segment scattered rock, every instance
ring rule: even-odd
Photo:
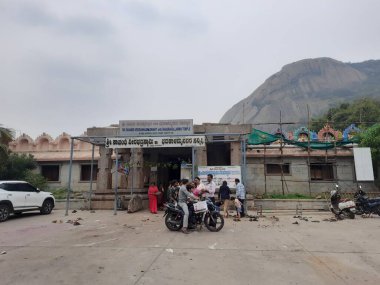
[[[313,220],[310,222],[316,223],[320,223],[320,221],[318,220]]]
[[[82,220],[83,220],[80,216],[79,218],[78,216],[77,221]]]
[[[327,219],[323,219],[323,221],[332,222],[337,222],[337,219],[335,218],[325,218]]]
[[[95,213],[95,210],[91,210],[90,213]]]
[[[75,225],[74,226],[80,225],[81,224],[77,221],[80,219],[75,219],[77,220],[69,220],[65,222],[68,223]]]
[[[0,255],[4,255],[8,253],[6,251],[2,251],[0,254]]]
[[[291,224],[294,224],[299,225],[298,221],[296,221]]]
[[[275,216],[273,216],[270,218],[276,221],[279,221],[279,218]]]
[[[174,250],[170,248],[165,250],[170,253],[174,253]]]
[[[57,220],[53,220],[52,223],[57,223]]]
[[[76,213],[77,211],[78,210],[73,210],[72,213]]]
[[[316,199],[322,199],[322,196],[319,195],[314,198]]]

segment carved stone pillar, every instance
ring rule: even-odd
[[[130,153],[130,149],[119,149],[120,159],[124,165],[124,163],[129,163],[131,155]],[[125,174],[121,174],[119,178],[119,187],[122,189],[127,189],[128,185],[127,184],[127,177]]]
[[[241,146],[240,142],[231,142],[230,149],[230,153],[231,165],[236,165],[234,166],[241,165],[241,159],[242,155],[241,150]]]
[[[130,169],[130,173],[128,181],[128,188],[138,189],[142,189],[144,186],[144,174],[143,167],[144,163],[143,156],[143,149],[139,148],[135,148],[137,149],[131,149],[130,160],[131,167]],[[133,186],[132,184],[133,181]]]
[[[196,147],[195,150],[195,156],[196,162],[195,160],[196,166],[207,166],[207,151],[206,147]]]
[[[99,169],[97,177],[97,183],[96,192],[106,192],[106,191],[111,189],[112,185],[112,176],[111,172],[112,166],[112,149],[107,149],[103,146],[99,146],[99,152],[100,156],[98,162],[98,169]]]

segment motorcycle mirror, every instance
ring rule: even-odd
[[[362,187],[363,186],[359,185],[359,189],[362,189]]]
[[[339,185],[337,184],[334,186],[337,188],[339,188]]]

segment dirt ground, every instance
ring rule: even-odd
[[[145,212],[130,214],[121,211],[115,216],[112,211],[79,211],[65,216],[63,210],[56,210],[50,215],[24,214],[0,224],[0,284],[40,284],[223,284],[379,284],[380,276],[380,217],[364,218],[359,216],[354,220],[346,220],[334,222],[324,220],[333,217],[328,213],[304,213],[303,219],[293,218],[294,214],[266,214],[257,222],[244,219],[238,223],[228,218],[222,231],[214,233],[204,229],[187,235],[167,230],[162,217],[163,211],[156,215]],[[80,225],[76,226],[66,221],[79,219]]]

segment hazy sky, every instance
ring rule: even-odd
[[[268,77],[281,69],[283,65],[305,58],[330,57],[343,61],[357,62],[369,59],[380,59],[380,0],[339,1],[329,0],[303,1],[270,0],[224,1],[188,1],[155,1],[79,0],[66,1],[38,0],[34,1],[0,0],[0,124],[16,129],[16,134],[26,133],[35,138],[44,131],[55,137],[64,131],[72,135],[80,135],[89,127],[110,125],[122,119],[167,119],[194,118],[194,123],[218,122],[224,113],[234,104],[246,97]]]

